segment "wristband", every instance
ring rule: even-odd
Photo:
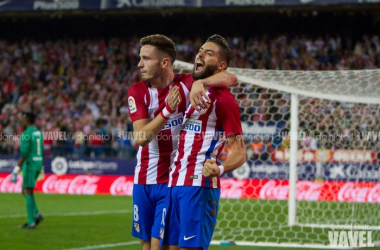
[[[219,165],[218,167],[220,171],[219,176],[221,176],[224,172],[224,166],[223,165]]]
[[[15,173],[19,173],[21,169],[18,165],[16,166],[15,167],[13,171]]]
[[[172,114],[172,113],[169,112],[166,107],[160,112],[162,113],[160,113],[163,118],[167,120],[169,119]]]
[[[175,113],[176,110],[172,110],[168,104],[167,104],[165,108],[162,110],[161,115],[164,119],[169,119],[173,113]]]

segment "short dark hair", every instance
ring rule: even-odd
[[[215,34],[214,34],[207,39],[206,42],[212,42],[218,45],[221,49],[221,56],[226,60],[227,66],[227,68],[232,58],[232,52],[227,42],[222,36]]]
[[[176,48],[175,44],[171,39],[164,35],[159,34],[155,34],[153,35],[147,36],[140,39],[140,46],[149,45],[155,46],[158,50],[168,55],[170,58],[171,63],[173,64],[176,58]]]
[[[35,123],[36,115],[34,113],[30,112],[24,112],[23,114],[24,118],[25,116],[26,118],[30,124],[34,124]]]

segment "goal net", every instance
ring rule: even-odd
[[[230,244],[295,247],[325,248],[351,248],[377,245],[380,241],[380,168],[379,160],[380,136],[380,70],[340,71],[279,71],[230,68],[229,71],[237,75],[239,79],[238,84],[230,89],[240,107],[241,119],[248,156],[245,164],[222,179],[221,199],[218,220],[212,243],[226,245]],[[175,72],[191,73],[193,68],[191,63],[175,62]],[[230,152],[227,144],[219,160],[225,160]]]

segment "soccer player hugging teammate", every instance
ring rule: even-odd
[[[236,101],[228,89],[210,87],[207,91],[210,102],[207,107],[199,112],[190,106],[186,111],[180,136],[178,149],[170,172],[169,187],[164,210],[166,217],[162,222],[160,232],[163,239],[162,244],[169,244],[173,250],[179,248],[184,249],[208,249],[216,223],[220,193],[220,175],[233,171],[244,163],[246,159],[245,145],[242,136],[242,131],[240,119],[240,110]],[[200,49],[196,57],[193,73],[194,79],[203,79],[226,69],[231,58],[231,50],[224,38],[218,35],[212,35]],[[222,165],[218,166],[216,161],[227,140],[233,152]]]
[[[199,104],[202,108],[207,106],[199,101],[208,94],[203,88],[209,86],[226,88],[236,83],[237,79],[235,75],[222,71],[206,79],[194,81],[192,74],[175,74],[172,67],[176,57],[176,51],[174,42],[166,36],[160,35],[150,35],[139,40],[141,45],[139,66],[143,81],[136,83],[129,88],[128,95],[129,111],[133,124],[136,141],[140,145],[137,156],[137,164],[135,168],[133,196],[133,221],[132,236],[140,239],[143,250],[158,249],[165,249],[160,244],[160,227],[169,177],[169,170],[178,147],[178,139],[185,112],[190,103]]]

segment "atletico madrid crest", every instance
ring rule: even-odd
[[[210,106],[209,102],[208,104],[207,102],[206,105],[207,107],[205,109],[201,108],[200,111],[201,109],[200,114],[201,115],[205,114],[208,110]]]
[[[139,223],[134,222],[134,226],[135,230],[139,233],[140,232],[140,228]]]

